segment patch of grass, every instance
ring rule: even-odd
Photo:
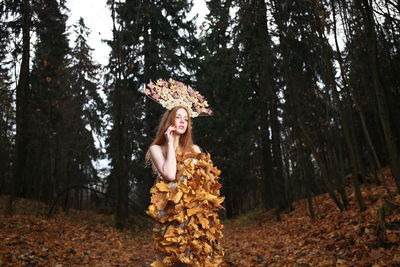
[[[255,209],[244,214],[230,219],[227,219],[223,220],[223,224],[233,224],[239,226],[245,226],[254,222],[255,221],[260,220],[260,218],[264,218],[266,211],[267,210],[261,209]]]

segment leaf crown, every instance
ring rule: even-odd
[[[169,110],[177,106],[183,106],[187,108],[190,112],[190,117],[207,116],[212,115],[212,111],[209,107],[208,103],[205,99],[199,92],[184,84],[182,82],[176,81],[170,78],[169,81],[159,80],[155,82],[151,82],[147,84],[147,88],[143,89],[143,93],[155,101],[160,104],[165,108]]]

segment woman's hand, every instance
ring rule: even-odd
[[[167,143],[173,144],[174,140],[174,132],[176,129],[173,125],[169,126],[165,132],[165,135]]]

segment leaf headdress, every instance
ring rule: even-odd
[[[160,104],[165,108],[169,110],[177,106],[183,106],[189,109],[191,117],[206,116],[212,115],[212,111],[209,107],[208,103],[205,99],[199,92],[184,84],[182,82],[176,81],[170,78],[169,81],[157,80],[155,83],[153,82],[148,83],[146,88],[142,92],[149,97],[155,101]]]

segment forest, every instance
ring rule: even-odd
[[[0,3],[0,206],[1,212],[0,233],[6,237],[6,224],[32,224],[32,219],[21,217],[21,209],[29,208],[29,214],[54,218],[65,212],[113,216],[110,225],[113,238],[130,228],[141,229],[148,223],[145,212],[150,203],[150,189],[154,183],[153,172],[144,159],[164,109],[140,92],[149,81],[176,79],[203,93],[213,110],[213,116],[194,118],[193,123],[194,140],[211,158],[221,171],[221,195],[225,197],[220,217],[227,222],[225,248],[227,266],[280,266],[298,263],[293,255],[285,256],[286,262],[272,261],[273,255],[255,253],[253,261],[239,262],[244,254],[234,249],[241,235],[257,243],[255,230],[262,232],[272,225],[275,232],[291,220],[301,219],[311,228],[329,218],[337,222],[361,220],[365,225],[356,229],[349,225],[348,231],[362,234],[372,230],[374,252],[371,261],[358,266],[371,266],[378,259],[390,266],[400,263],[400,257],[390,257],[399,253],[400,227],[400,2],[393,0],[208,0],[205,22],[199,25],[187,15],[193,8],[193,0],[106,0],[112,20],[112,39],[105,40],[111,51],[106,65],[97,64],[92,54],[96,48],[87,45],[91,32],[82,17],[69,29],[66,23],[70,14],[67,0],[5,0]],[[330,261],[308,262],[306,266],[334,266]],[[120,257],[120,266],[143,266],[128,258],[125,264]],[[0,252],[0,265],[18,261],[9,259]],[[351,266],[350,262],[337,262],[338,266]],[[256,220],[240,226],[240,220]],[[11,247],[1,243],[0,248],[5,251]],[[293,228],[293,234],[308,230]],[[323,231],[312,228],[316,236]],[[68,262],[77,266],[83,262]],[[47,265],[38,261],[35,266]]]

